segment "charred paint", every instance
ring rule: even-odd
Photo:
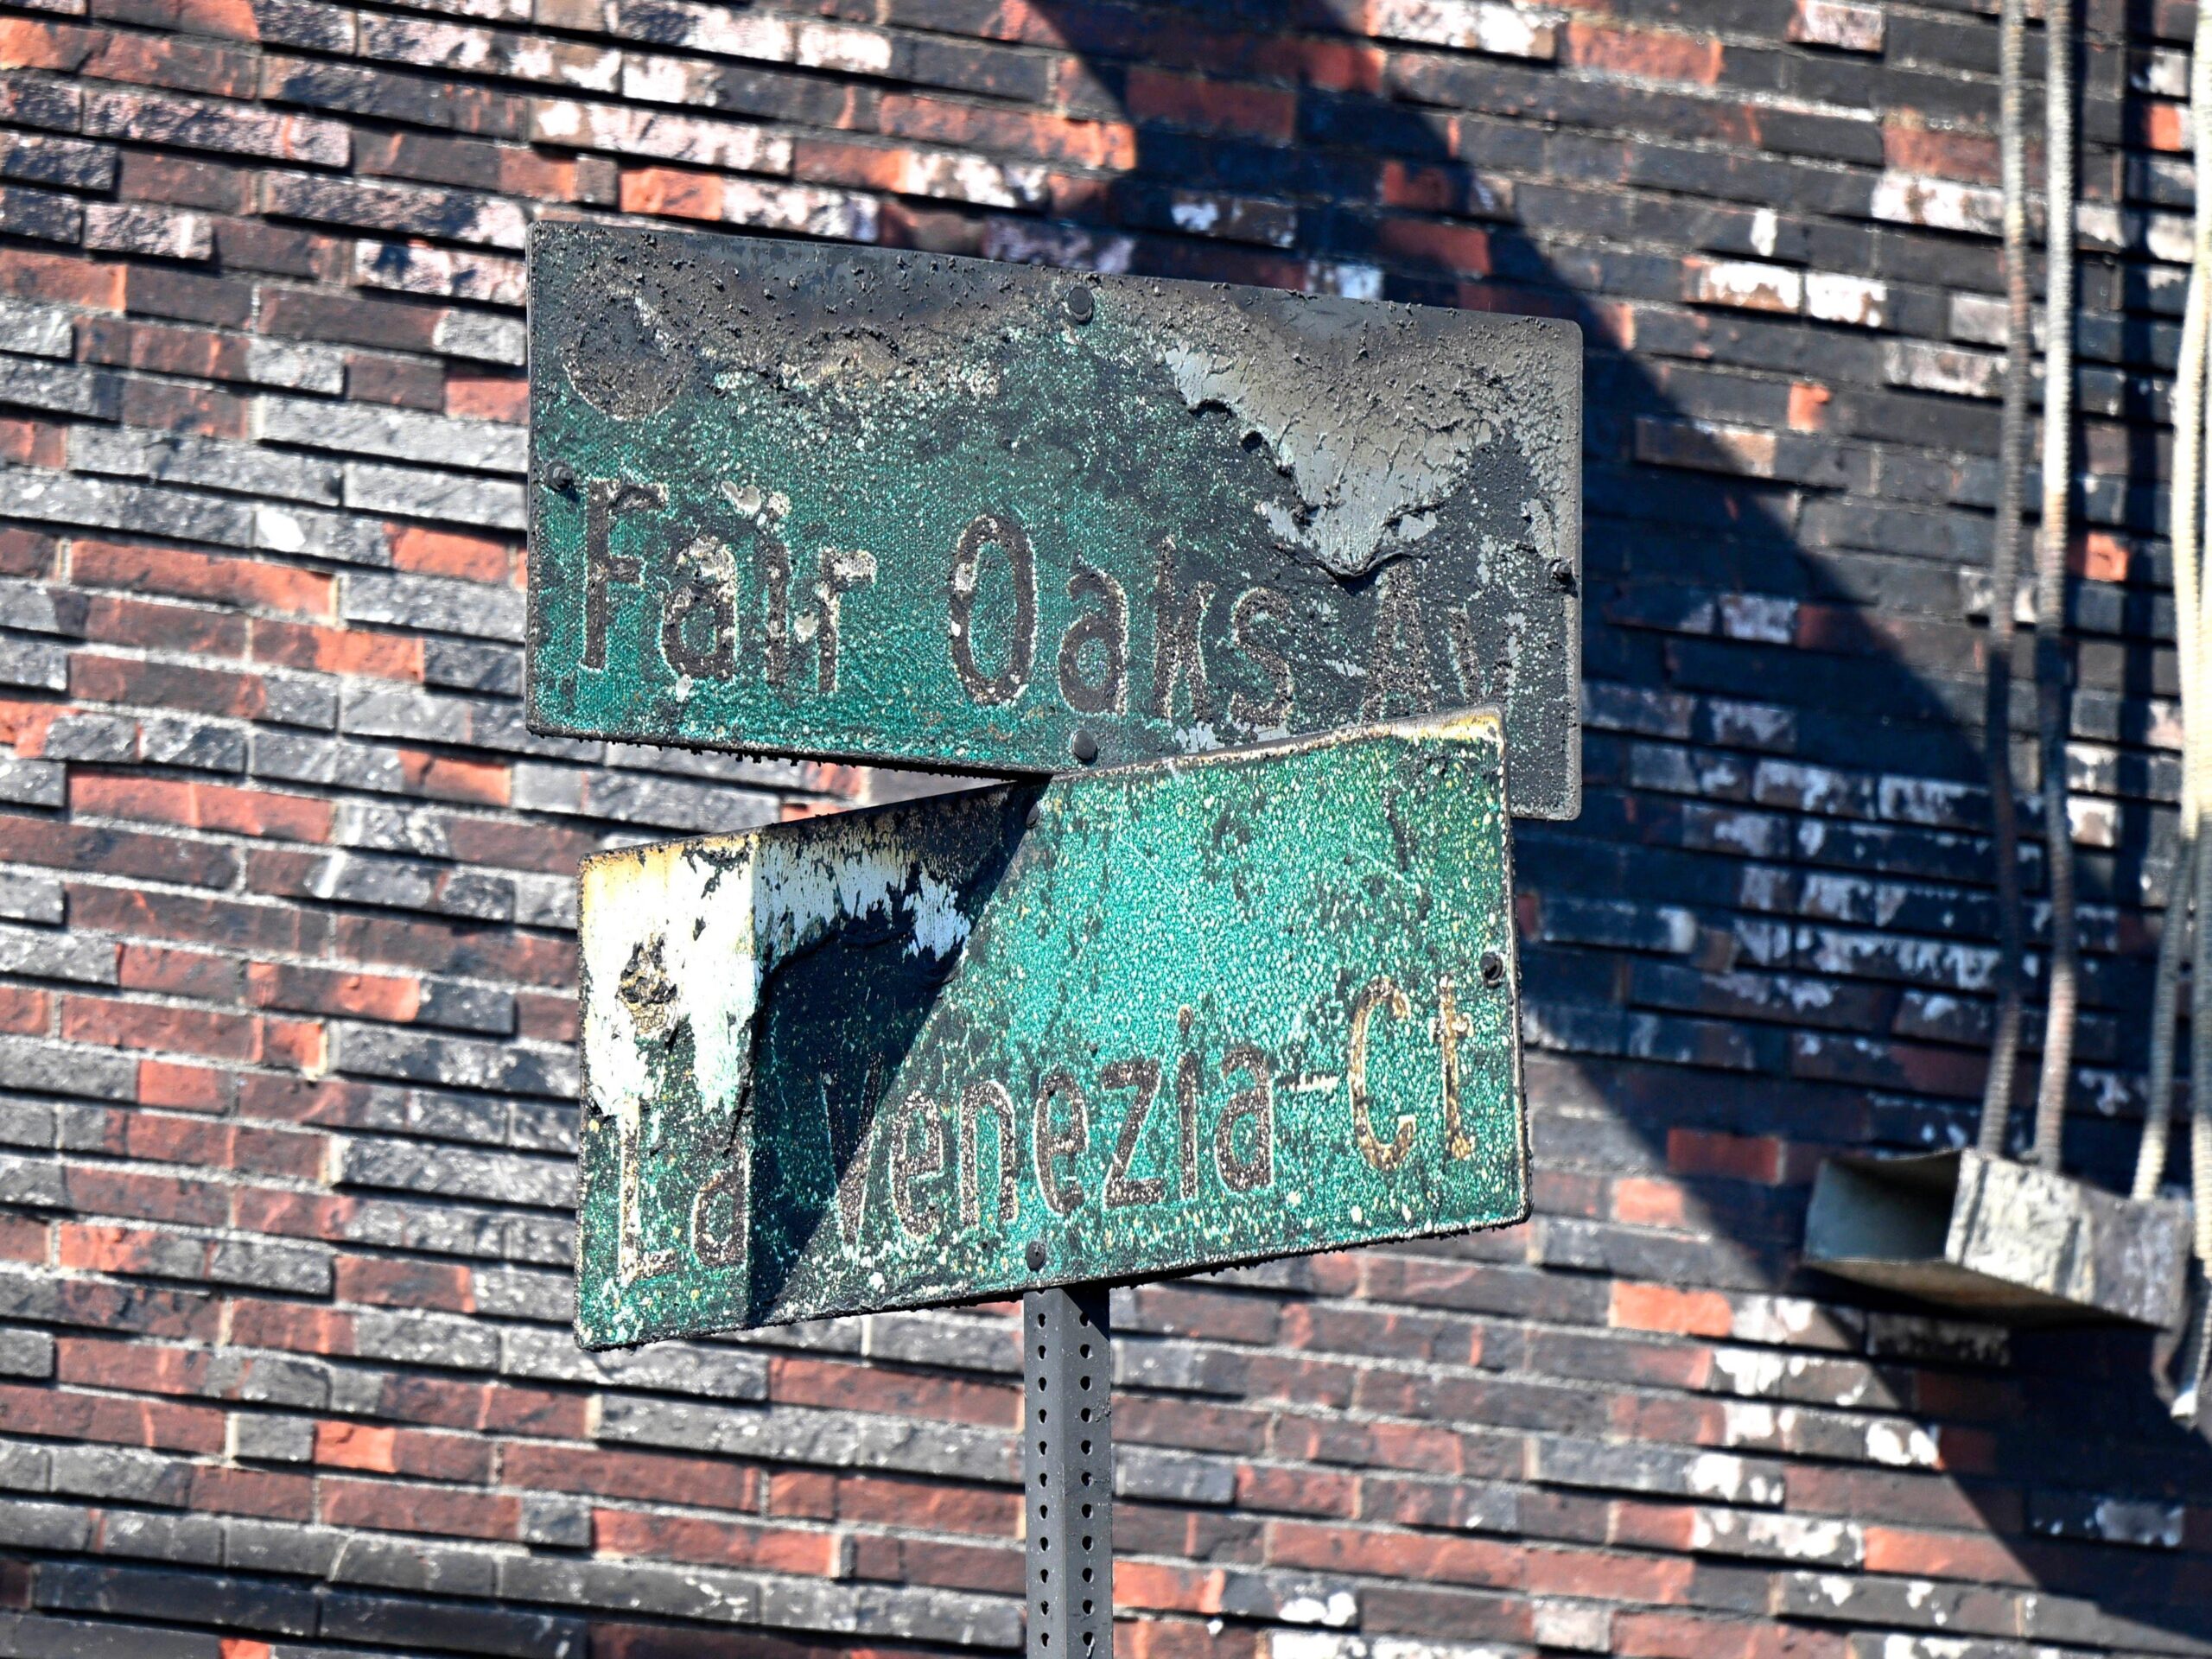
[[[1579,803],[1580,334],[1571,323],[1129,277],[1084,277],[945,257],[564,224],[532,232],[530,717],[538,731],[1014,774],[1192,753],[1486,703],[1503,712],[1516,813],[1572,817]]]
[[[1291,1253],[1514,1222],[1527,1211],[1503,734],[1495,712],[1481,710],[1256,748],[1166,760],[598,856],[583,871],[585,1064],[577,1330],[587,1346],[607,1346],[838,1313],[999,1297],[1039,1286],[1147,1277]]]

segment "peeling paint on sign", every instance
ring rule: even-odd
[[[1579,803],[1580,341],[1572,323],[1147,279],[1083,276],[920,254],[572,224],[533,231],[530,718],[539,731],[1010,774],[1147,760],[1485,704],[1503,710],[1516,814],[1571,818]]]
[[[582,880],[586,1090],[578,1268],[580,1338],[596,1348],[843,1313],[994,1298],[1045,1285],[1150,1277],[1246,1260],[1517,1221],[1527,1204],[1503,729],[1494,711],[1478,710],[1252,749],[1166,760],[598,856]]]

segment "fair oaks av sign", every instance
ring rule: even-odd
[[[1580,337],[1573,324],[1129,277],[1084,277],[938,256],[558,224],[537,227],[531,244],[531,719],[537,730],[1016,775],[1247,745],[1480,704],[1501,709],[1516,816],[1573,817],[1579,799]]]

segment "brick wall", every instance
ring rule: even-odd
[[[1807,1179],[1825,1147],[1938,1143],[1965,1131],[1982,1070],[1993,922],[1977,728],[1999,384],[1994,22],[1978,3],[1630,0],[1557,11],[1477,0],[1131,6],[1063,0],[823,0],[816,10],[655,0],[46,0],[0,10],[0,1654],[171,1659],[469,1654],[609,1659],[1014,1647],[1019,1641],[1014,1350],[996,1313],[887,1317],[591,1359],[568,1336],[575,860],[614,836],[739,827],[864,796],[853,773],[533,739],[520,717],[523,233],[534,217],[593,213],[1573,315],[1588,337],[1589,793],[1581,821],[1522,835],[1539,1218],[1506,1234],[1275,1266],[1121,1299],[1123,1650],[1159,1659],[1485,1659],[1538,1650],[1689,1659],[2007,1659],[2032,1652],[2212,1653],[2212,1455],[2167,1421],[2146,1338],[2005,1334],[1887,1309],[1795,1268]],[[2140,1120],[2148,963],[2177,780],[2160,467],[2187,240],[2185,6],[2095,0],[2088,43],[2080,691],[2072,745],[2089,954],[2073,1159],[2113,1179]]]

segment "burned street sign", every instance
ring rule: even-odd
[[[936,256],[580,225],[540,226],[531,235],[531,721],[542,732],[1009,773],[1134,761],[1492,702],[1503,711],[1515,813],[1571,818],[1579,804],[1580,333],[1569,323],[1128,277],[1083,276]]]
[[[1041,1286],[1141,1278],[1275,1255],[1517,1221],[1527,1207],[1503,730],[1494,711],[1479,710],[1238,752],[1175,759],[597,856],[582,875],[585,1058],[577,1331],[594,1348],[839,1313],[997,1297]]]

